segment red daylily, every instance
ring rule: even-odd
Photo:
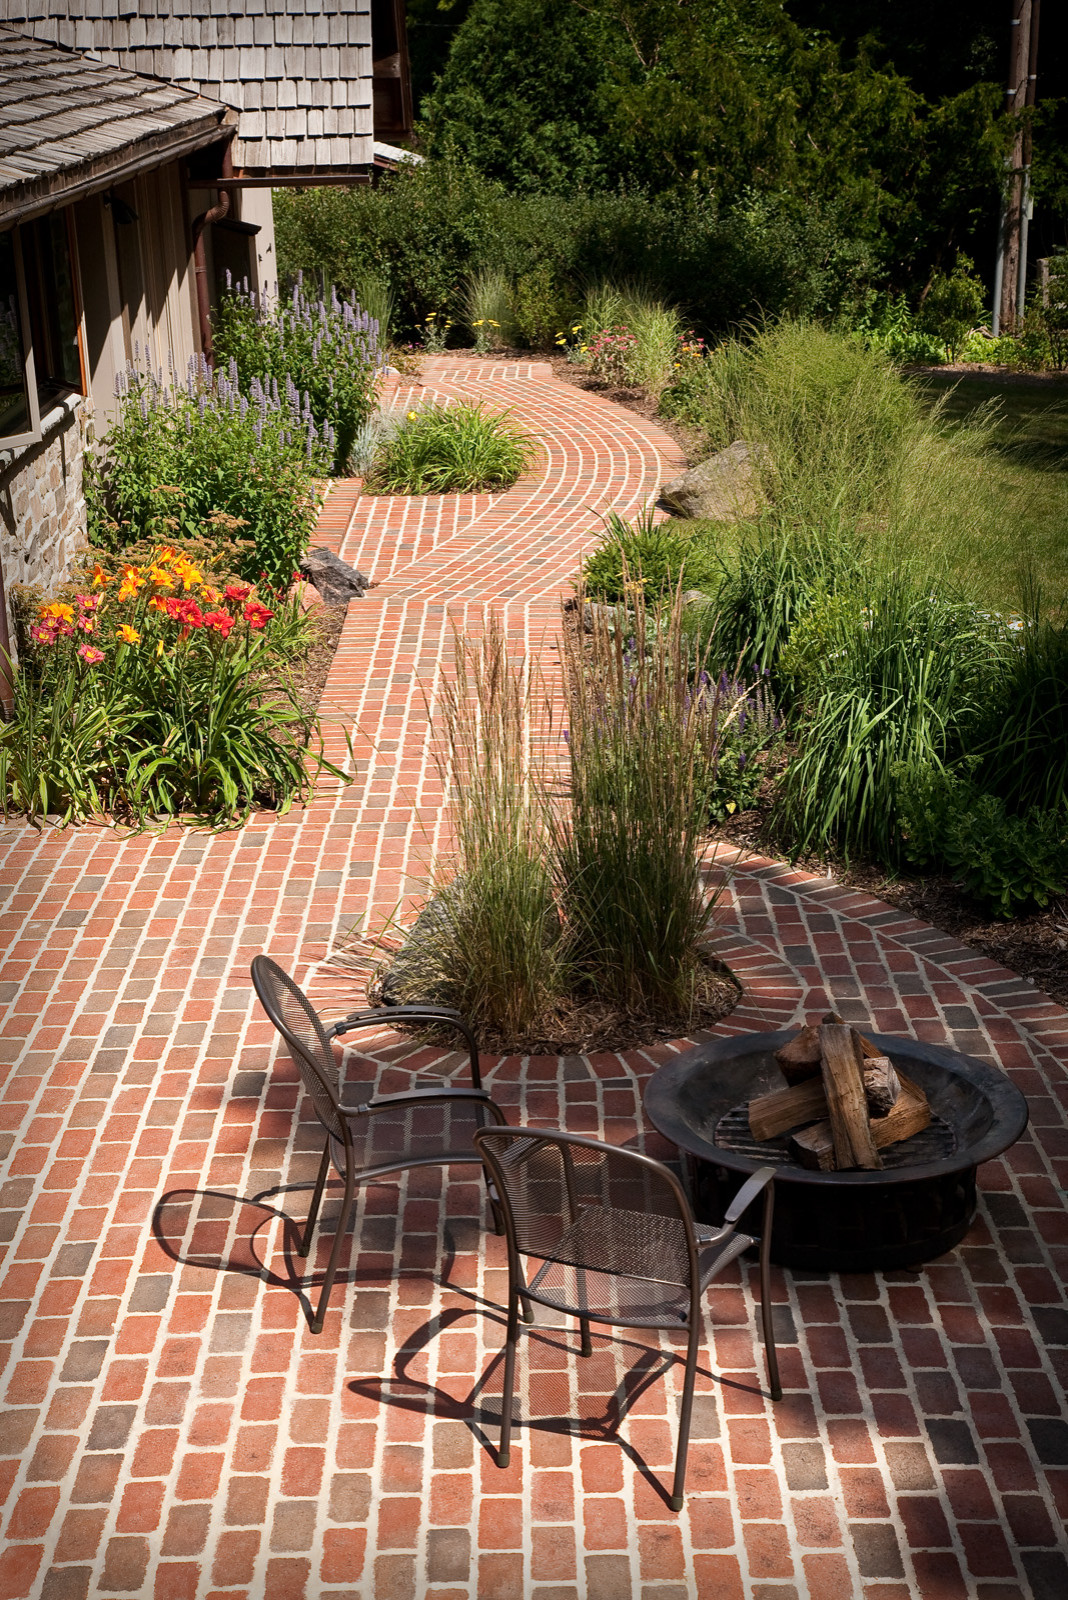
[[[252,630],[259,631],[266,627],[267,622],[275,615],[274,611],[257,601],[251,601],[245,606],[243,615]]]

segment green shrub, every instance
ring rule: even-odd
[[[548,349],[553,345],[557,332],[562,325],[570,320],[572,308],[569,298],[561,288],[550,264],[542,262],[520,276],[516,283],[513,301],[515,327],[521,339],[534,349]]]
[[[269,392],[254,378],[245,397],[231,376],[191,365],[185,387],[130,370],[121,381],[117,418],[91,462],[86,483],[89,540],[101,549],[118,550],[138,542],[201,537],[234,548],[241,576],[287,587],[314,528],[319,504],[316,479],[327,470],[334,446],[329,428],[318,431],[308,406],[291,386],[285,397]]]
[[[971,778],[932,767],[904,767],[898,771],[898,801],[907,858],[918,867],[946,870],[975,900],[998,916],[1008,917],[1021,910],[1045,906],[1068,890],[1068,810],[1063,803],[1053,809],[1033,809],[1014,815],[999,796],[983,791]]]
[[[173,547],[163,547],[138,566],[127,562],[114,577],[98,562],[88,591],[48,601],[23,595],[14,717],[0,729],[0,796],[5,809],[77,821],[106,813],[134,823],[186,812],[214,825],[227,825],[263,804],[286,808],[310,789],[303,749],[316,726],[285,681],[291,660],[306,653],[314,626],[300,611],[297,599],[264,601],[245,584],[218,588],[201,568]]]
[[[767,760],[782,744],[783,724],[774,707],[766,674],[750,679],[725,672],[715,681],[706,671],[700,671],[695,686],[707,714],[716,721],[711,763],[698,779],[706,812],[712,821],[721,824],[737,811],[747,809],[755,803],[767,771]]]
[[[606,537],[603,543],[582,562],[581,583],[591,600],[610,603],[626,602],[634,586],[640,586],[647,604],[653,605],[674,595],[676,588],[698,589],[715,580],[719,568],[709,540],[683,524],[657,521],[654,509],[649,505],[630,523],[613,512],[606,519]]]
[[[230,377],[247,396],[254,380],[272,392],[298,393],[320,432],[328,430],[333,443],[332,471],[346,472],[356,431],[374,409],[379,372],[384,363],[378,345],[379,326],[358,303],[340,300],[332,288],[329,301],[310,299],[299,281],[286,301],[262,302],[244,287],[233,288],[221,297],[214,317],[217,362],[230,366]]]
[[[944,345],[946,357],[950,362],[954,362],[967,336],[984,315],[986,294],[983,284],[975,275],[974,263],[961,253],[951,274],[936,274],[932,280],[919,310],[917,325],[920,331],[929,335]]]
[[[510,422],[507,413],[488,413],[481,403],[431,404],[409,415],[379,451],[367,485],[376,492],[422,494],[504,489],[510,487],[533,460],[533,442]]]

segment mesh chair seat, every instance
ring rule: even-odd
[[[567,1315],[635,1327],[663,1327],[674,1320],[684,1327],[691,1311],[690,1285],[664,1276],[664,1262],[670,1262],[677,1224],[674,1219],[623,1211],[586,1210],[529,1282],[526,1290],[528,1297]],[[733,1260],[756,1241],[744,1234],[698,1228],[698,1263],[701,1291]],[[617,1268],[593,1268],[583,1264],[594,1259],[605,1262],[629,1252],[633,1271],[629,1273]]]
[[[474,1136],[503,1213],[508,1244],[508,1323],[498,1465],[509,1465],[520,1302],[536,1301],[580,1320],[583,1356],[591,1354],[590,1320],[624,1326],[688,1330],[687,1351],[671,1507],[681,1511],[701,1326],[700,1298],[707,1284],[756,1240],[735,1227],[740,1217],[757,1196],[763,1194],[764,1218],[760,1252],[762,1316],[772,1399],[781,1398],[770,1306],[769,1257],[774,1169],[763,1167],[741,1187],[719,1228],[698,1227],[679,1179],[669,1168],[645,1155],[577,1135],[508,1126],[479,1129]],[[528,1285],[520,1259],[541,1262]]]
[[[473,1140],[477,1130],[506,1121],[481,1084],[477,1046],[470,1028],[459,1014],[441,1007],[412,1005],[355,1012],[327,1028],[295,981],[265,954],[252,959],[253,986],[268,1016],[282,1037],[325,1134],[323,1152],[307,1221],[301,1238],[300,1254],[307,1257],[331,1163],[345,1182],[345,1195],[321,1291],[311,1323],[312,1332],[321,1332],[348,1224],[353,1213],[356,1183],[415,1166],[481,1162]],[[384,1022],[430,1025],[459,1032],[469,1052],[471,1087],[456,1088],[451,1084],[380,1097],[372,1095],[354,1107],[341,1101],[361,1094],[360,1085],[342,1084],[331,1041],[361,1027],[381,1027]]]

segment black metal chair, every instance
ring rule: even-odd
[[[504,1215],[509,1271],[508,1325],[498,1465],[508,1466],[520,1302],[534,1301],[579,1320],[583,1355],[591,1354],[590,1320],[622,1326],[689,1330],[671,1508],[681,1511],[698,1349],[702,1330],[701,1297],[709,1282],[757,1239],[737,1231],[737,1220],[760,1193],[764,1196],[760,1259],[762,1316],[772,1399],[781,1399],[769,1290],[769,1249],[773,1204],[773,1168],[760,1168],[735,1195],[721,1228],[696,1225],[682,1183],[666,1166],[648,1156],[583,1137],[528,1128],[505,1127],[480,1129],[474,1136]],[[528,1284],[520,1260],[521,1254],[541,1262]]]
[[[320,1296],[311,1323],[312,1332],[321,1332],[358,1183],[417,1166],[480,1162],[473,1135],[490,1121],[504,1125],[505,1118],[481,1084],[477,1045],[469,1026],[457,1012],[432,1005],[406,1005],[355,1012],[326,1028],[298,985],[268,955],[256,955],[251,964],[252,983],[267,1015],[282,1036],[327,1136],[299,1253],[308,1256],[331,1161],[344,1182],[344,1198]],[[470,1057],[471,1088],[436,1087],[377,1097],[369,1085],[362,1103],[352,1107],[341,1104],[342,1085],[330,1041],[358,1028],[408,1022],[453,1029],[464,1038]]]

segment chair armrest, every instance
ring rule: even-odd
[[[724,1223],[733,1226],[756,1197],[765,1190],[775,1177],[775,1169],[771,1166],[760,1168],[748,1178],[731,1202],[724,1216]]]
[[[507,1119],[485,1089],[453,1088],[429,1088],[404,1092],[395,1095],[377,1096],[355,1108],[342,1107],[342,1114],[350,1118],[398,1108],[408,1104],[422,1104],[437,1102],[475,1101],[489,1108],[501,1124]]]
[[[341,1036],[360,1027],[389,1025],[393,1022],[425,1022],[440,1026],[451,1027],[463,1035],[469,1054],[472,1080],[475,1090],[482,1089],[477,1044],[470,1027],[462,1015],[453,1009],[428,1005],[411,1004],[398,1006],[382,1007],[352,1013],[327,1030],[327,1039]]]

